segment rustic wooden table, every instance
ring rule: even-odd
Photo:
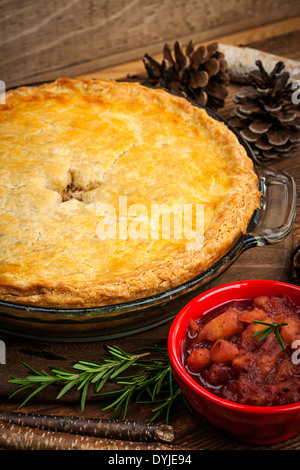
[[[7,382],[11,375],[20,376],[26,375],[26,368],[18,361],[24,361],[38,370],[46,369],[50,367],[68,368],[73,362],[80,360],[96,360],[104,351],[105,346],[115,344],[115,340],[81,343],[60,343],[29,340],[2,334],[1,339],[5,340],[6,350],[6,364],[0,365],[0,409],[16,411],[19,403],[18,394],[14,400],[8,398],[15,387]],[[179,404],[171,414],[170,423],[174,428],[175,439],[173,445],[182,449],[207,450],[237,450],[274,449],[285,450],[300,449],[300,435],[292,438],[285,442],[270,446],[257,447],[239,442],[227,437],[200,416],[188,412],[184,405]],[[296,245],[300,237],[300,215],[298,211],[294,226],[293,237],[276,247],[262,248],[257,248],[236,264],[236,271],[231,271],[232,278],[240,279],[244,272],[243,266],[247,267],[247,277],[264,277],[288,280],[289,256],[292,244]],[[77,392],[71,392],[60,400],[56,400],[55,395],[51,387],[40,394],[25,407],[21,411],[53,415],[63,415],[106,418],[110,416],[110,412],[102,412],[105,403],[93,398],[88,400],[85,409],[81,411]],[[265,51],[300,60],[300,30],[277,36],[274,30],[271,37],[251,43],[251,46]],[[170,322],[147,332],[126,337],[117,341],[120,346],[132,353],[140,347],[155,345],[165,346]],[[300,149],[283,160],[274,162],[272,166],[289,172],[294,178],[300,189],[300,166],[299,161]],[[137,419],[146,421],[151,415],[151,406],[141,405],[133,405],[129,408],[128,419],[133,420]],[[233,106],[232,97],[239,86],[232,83],[225,108],[218,111],[222,117],[227,118]],[[120,78],[126,73],[134,73],[138,70],[132,70],[129,65],[120,67]],[[101,71],[101,76],[105,75],[105,71]]]

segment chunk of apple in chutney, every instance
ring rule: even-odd
[[[195,373],[201,372],[204,369],[209,365],[211,361],[210,357],[210,353],[208,349],[204,348],[200,348],[202,349],[194,349],[189,356],[187,362],[190,372]]]
[[[216,363],[224,363],[231,362],[238,353],[239,355],[239,349],[233,344],[223,339],[218,339],[213,345],[210,350],[210,356],[212,361]]]
[[[199,342],[205,339],[213,342],[219,339],[224,339],[240,333],[243,331],[243,324],[239,321],[238,316],[238,310],[234,308],[229,307],[226,311],[216,317],[203,326],[199,333],[197,337],[197,341]]]

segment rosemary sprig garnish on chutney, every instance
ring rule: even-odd
[[[286,349],[282,339],[280,335],[279,328],[282,326],[288,325],[288,323],[281,323],[273,324],[273,323],[256,320],[252,320],[254,324],[255,323],[256,323],[268,326],[267,327],[253,334],[252,337],[258,337],[257,342],[261,341],[267,337],[270,333],[274,332],[276,337],[281,345],[282,349]]]
[[[180,398],[184,400],[183,394],[174,379],[169,361],[167,350],[156,346],[138,354],[129,354],[117,346],[107,346],[108,354],[99,358],[99,362],[78,361],[67,370],[51,368],[49,373],[43,370],[39,371],[22,362],[26,366],[30,373],[26,378],[11,377],[9,382],[20,386],[10,397],[27,390],[33,390],[19,406],[20,409],[33,397],[49,385],[56,383],[62,386],[57,396],[58,400],[73,387],[81,392],[81,408],[84,409],[90,386],[93,390],[92,397],[105,398],[114,397],[113,402],[106,406],[103,410],[113,409],[111,419],[115,419],[121,416],[124,420],[127,415],[128,407],[131,402],[142,403],[151,403],[157,406],[152,410],[154,414],[150,419],[150,423],[165,414],[167,424],[169,418],[170,410],[174,403]],[[103,388],[107,382],[117,385],[117,390],[105,392]],[[131,368],[136,372],[132,375],[122,375]],[[149,358],[150,350],[156,353],[155,357]]]

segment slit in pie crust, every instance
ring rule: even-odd
[[[201,273],[223,257],[246,229],[253,212],[259,207],[260,194],[253,164],[233,133],[223,124],[182,98],[173,96],[162,90],[153,90],[134,83],[120,83],[109,80],[73,79],[61,78],[51,83],[35,87],[21,87],[6,93],[6,103],[0,106],[0,299],[22,304],[50,307],[89,307],[120,303],[154,295],[181,284]],[[181,238],[175,230],[175,220],[183,220],[184,207],[190,210],[186,223],[190,225],[190,231],[181,230]],[[201,237],[196,229],[198,222],[196,207],[201,209]],[[150,216],[157,207],[156,218]]]

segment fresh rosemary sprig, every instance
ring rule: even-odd
[[[256,320],[252,320],[254,324],[255,323],[256,323],[268,326],[267,327],[253,334],[252,337],[259,337],[256,341],[261,341],[267,337],[270,333],[274,332],[276,337],[281,345],[282,349],[286,349],[280,334],[279,329],[282,326],[288,325],[288,323],[280,323],[274,324],[267,322]]]
[[[68,370],[50,368],[52,374],[43,371],[38,371],[21,361],[32,374],[23,378],[11,377],[9,382],[17,384],[20,386],[10,397],[26,389],[35,388],[33,392],[22,402],[19,408],[23,406],[35,395],[49,385],[60,382],[64,385],[57,396],[57,399],[61,398],[67,391],[74,387],[81,391],[81,408],[84,409],[88,388],[91,383],[95,391],[98,393],[109,379],[113,380],[121,373],[134,364],[141,358],[150,353],[144,353],[137,355],[131,355],[125,352],[116,346],[108,347],[109,357],[100,357],[101,362],[94,362],[80,361],[76,363]]]
[[[154,416],[148,421],[153,421],[164,414],[168,423],[171,406],[180,398],[185,401],[184,397],[173,376],[166,349],[156,346],[138,354],[129,354],[117,346],[107,346],[108,354],[99,358],[99,362],[78,361],[68,370],[50,368],[51,374],[44,371],[38,371],[22,362],[30,372],[28,376],[23,378],[11,377],[9,381],[20,386],[11,396],[27,389],[34,389],[19,406],[20,409],[35,395],[49,385],[59,382],[62,386],[57,396],[57,400],[74,387],[81,392],[81,408],[84,409],[89,389],[92,385],[93,392],[92,397],[116,397],[114,401],[104,408],[104,410],[113,409],[112,419],[121,415],[126,418],[129,404],[134,401],[138,403],[152,403],[156,405],[153,410]],[[104,386],[108,382],[118,385],[116,390],[108,392],[102,391]],[[123,376],[124,371],[134,367],[135,374]],[[156,353],[156,357],[145,359],[150,353],[150,349]]]
[[[122,412],[125,419],[128,406],[134,396],[136,403],[145,404],[154,404],[158,405],[152,411],[154,414],[149,421],[152,422],[164,414],[166,418],[166,423],[168,423],[171,408],[178,399],[183,399],[187,407],[190,409],[181,390],[178,386],[174,378],[169,361],[168,354],[166,349],[155,346],[152,350],[159,353],[159,357],[148,360],[139,360],[138,364],[140,367],[140,373],[127,377],[119,377],[117,383],[123,387],[118,390],[100,394],[100,396],[117,396],[116,400],[103,409],[105,410],[114,408],[114,412],[111,418],[117,418]]]

